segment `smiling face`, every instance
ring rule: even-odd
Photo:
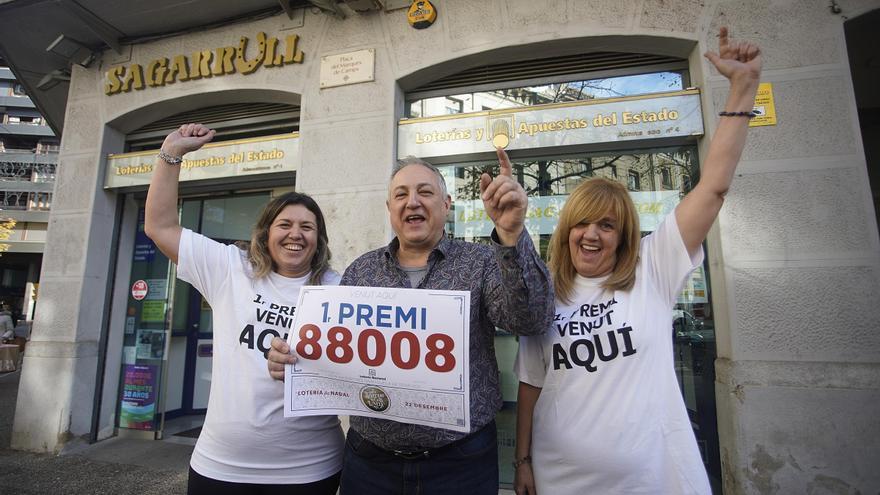
[[[441,189],[440,182],[441,178],[432,170],[422,165],[414,164],[400,169],[392,179],[387,202],[391,224],[398,238],[402,250],[432,250],[442,236],[445,222],[450,206],[450,197]]]
[[[617,263],[617,250],[620,244],[620,235],[617,220],[612,213],[608,212],[595,222],[582,222],[570,228],[568,242],[571,259],[576,272],[581,276],[589,278],[600,277],[610,274],[614,269]]]
[[[290,204],[283,208],[273,221],[268,230],[268,250],[274,266],[273,271],[285,277],[302,277],[310,271],[312,259],[317,249],[318,237],[317,221],[315,215],[303,205],[297,204]]]

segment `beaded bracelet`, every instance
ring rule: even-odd
[[[532,456],[528,455],[520,459],[517,459],[512,462],[514,469],[518,469],[521,465],[526,464],[530,464],[531,462],[531,457]]]
[[[717,115],[724,117],[747,117],[751,119],[757,116],[759,114],[753,110],[751,111],[744,111],[732,112],[722,111]]]

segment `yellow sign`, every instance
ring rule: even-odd
[[[497,147],[511,150],[658,138],[679,137],[691,138],[703,134],[698,90],[685,90],[646,97],[624,98],[558,103],[517,108],[511,108],[445,116],[400,120],[398,128],[399,156],[437,157],[485,152]]]
[[[188,154],[180,165],[180,182],[210,179],[250,176],[271,173],[287,173],[295,170],[299,147],[298,133],[285,134],[211,143],[194,152]],[[104,184],[105,189],[146,185],[150,182],[158,149],[131,153],[109,155]]]
[[[225,75],[238,72],[244,75],[253,73],[260,67],[278,67],[289,64],[302,63],[304,54],[298,47],[299,36],[293,33],[285,38],[283,49],[279,51],[280,40],[260,32],[257,36],[257,53],[250,60],[247,55],[248,37],[241,36],[237,47],[229,46],[193,52],[191,56],[177,55],[169,59],[165,57],[150,61],[145,67],[137,63],[126,66],[118,66],[106,71],[105,94],[110,95],[137,90],[142,90],[146,87],[158,87],[173,83]]]
[[[417,29],[423,29],[432,25],[436,19],[436,10],[429,0],[415,0],[408,11],[407,18],[410,25]]]
[[[777,123],[771,83],[761,83],[758,88],[753,111],[758,115],[749,122],[750,127],[774,125]]]

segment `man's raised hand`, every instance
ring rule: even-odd
[[[496,150],[500,165],[500,174],[493,179],[488,173],[481,174],[480,183],[480,190],[485,210],[495,225],[497,234],[502,245],[511,246],[515,245],[523,229],[528,202],[526,194],[522,187],[513,177],[511,162],[503,149],[499,148]]]

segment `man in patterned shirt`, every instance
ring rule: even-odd
[[[449,239],[443,229],[452,202],[441,174],[433,165],[413,157],[401,161],[393,171],[386,204],[396,236],[387,246],[360,256],[346,269],[340,285],[456,290],[468,290],[471,294],[470,321],[470,399],[471,433],[466,433],[375,418],[352,416],[347,441],[341,485],[341,495],[432,494],[498,494],[498,473],[495,416],[502,404],[499,376],[493,345],[496,325],[518,335],[540,335],[550,325],[553,312],[552,282],[523,225],[528,204],[525,190],[513,179],[511,164],[504,150],[498,150],[501,174],[493,179],[486,173],[481,177],[480,188],[485,210],[495,225],[491,246]],[[276,338],[268,355],[270,375],[283,380],[284,364],[296,361],[283,339]]]

